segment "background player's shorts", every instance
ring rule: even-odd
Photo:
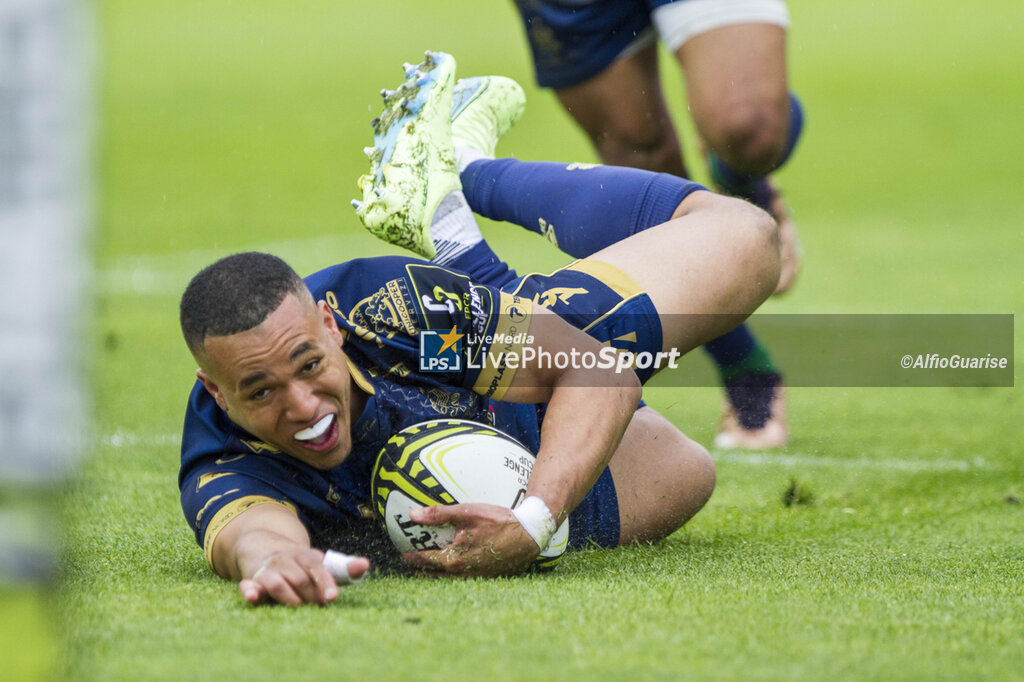
[[[631,54],[650,44],[655,38],[654,28],[668,49],[673,52],[692,37],[721,26],[748,23],[765,23],[789,28],[789,14],[784,0],[516,0],[532,51],[537,80],[540,86],[561,89],[571,87],[599,74],[617,59]]]

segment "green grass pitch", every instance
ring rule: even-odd
[[[19,623],[20,676],[82,680],[369,679],[387,680],[680,679],[1011,679],[1024,667],[1024,505],[1024,401],[1018,388],[962,389],[804,388],[790,391],[792,444],[779,454],[716,453],[720,483],[708,507],[686,528],[657,545],[571,554],[552,575],[485,581],[375,578],[348,589],[327,609],[250,608],[231,584],[210,574],[179,510],[176,487],[177,439],[194,368],[177,330],[177,298],[191,274],[219,255],[253,248],[273,250],[305,272],[346,258],[396,252],[362,233],[350,207],[381,88],[397,84],[402,61],[416,61],[426,48],[452,52],[463,74],[503,73],[528,86],[528,113],[498,150],[525,159],[595,160],[591,149],[550,95],[533,87],[526,47],[511,3],[320,0],[102,0],[97,2],[102,60],[99,209],[90,368],[93,448],[63,497],[66,549],[61,580],[53,595],[4,598],[0,618]],[[807,263],[795,291],[764,308],[778,313],[1024,313],[1021,132],[1024,7],[1016,0],[974,4],[791,1],[790,76],[808,111],[806,137],[780,179],[801,228]],[[705,388],[651,391],[646,398],[694,438],[707,444],[715,432],[721,392]],[[489,223],[484,234],[520,270],[555,268],[564,260],[537,237]],[[674,65],[665,64],[676,111],[684,106]],[[782,504],[793,482],[810,503]]]

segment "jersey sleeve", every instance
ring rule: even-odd
[[[231,463],[232,457],[226,456],[194,468],[183,482],[181,489],[181,502],[183,511],[193,530],[197,541],[203,549],[207,563],[212,567],[212,552],[214,543],[218,535],[229,522],[247,510],[262,504],[274,504],[287,509],[299,516],[296,506],[276,488],[250,475],[236,471],[226,470],[220,462]]]
[[[295,512],[305,524],[306,520],[296,500],[301,500],[286,485],[295,478],[280,463],[265,456],[271,452],[268,446],[235,427],[200,383],[196,381],[189,398],[182,435],[181,464],[178,480],[182,509],[199,545],[203,547],[207,562],[211,561],[213,543],[219,533],[230,521],[249,508],[266,503],[278,504]]]

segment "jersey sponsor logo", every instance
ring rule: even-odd
[[[485,294],[490,302],[490,292],[486,289],[471,285],[469,292],[469,307],[470,319],[473,332],[478,335],[482,335],[486,332],[489,316],[484,308],[483,297]]]
[[[494,396],[498,389],[502,384],[502,382],[507,366],[503,364],[496,367],[491,380],[485,393],[486,397]]]
[[[411,300],[408,290],[408,284],[404,277],[388,281],[385,286],[390,297],[391,302],[402,326],[408,334],[413,335],[417,328],[415,324],[411,313],[409,307]]]
[[[460,320],[469,320],[471,315],[470,310],[471,297],[470,292],[471,282],[470,278],[438,266],[414,264],[406,265],[412,285],[413,297],[426,324],[422,326],[427,329],[446,329]]]
[[[505,303],[502,310],[502,314],[508,317],[514,323],[520,323],[526,320],[527,314],[527,302],[522,298],[518,296],[510,296],[511,300]]]
[[[439,286],[435,286],[430,295],[425,294],[420,298],[425,309],[434,312],[446,312],[453,316],[464,309],[460,297],[456,294],[448,291]]]
[[[399,330],[412,334],[415,330],[405,308],[405,320],[399,311],[400,297],[397,302],[386,284],[369,297],[358,302],[350,311],[349,319],[352,323],[370,330],[374,333],[390,338]]]

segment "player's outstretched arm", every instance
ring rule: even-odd
[[[239,589],[246,601],[253,603],[271,601],[291,606],[306,604],[324,605],[339,596],[335,579],[324,565],[324,552],[311,547],[307,529],[293,512],[276,504],[264,504],[249,508],[226,525],[214,541],[212,560],[214,570],[222,577],[239,582]],[[358,580],[369,568],[369,561],[361,556],[348,561],[348,572],[351,580]]]
[[[508,509],[493,505],[473,504],[428,507],[412,511],[410,517],[418,523],[429,525],[454,524],[457,530],[454,541],[444,549],[409,553],[404,558],[412,565],[428,571],[471,576],[508,575],[523,572],[542,549],[541,544],[583,499],[610,461],[637,406],[641,394],[639,381],[631,369],[622,372],[581,364],[561,367],[537,364],[518,367],[514,380],[503,399],[515,402],[548,403],[541,434],[541,445],[525,496],[538,498],[550,514],[550,524],[544,521],[545,510],[532,502],[530,516],[523,522]],[[534,307],[529,330],[534,346],[552,354],[593,353],[596,358],[604,346],[544,308]]]

